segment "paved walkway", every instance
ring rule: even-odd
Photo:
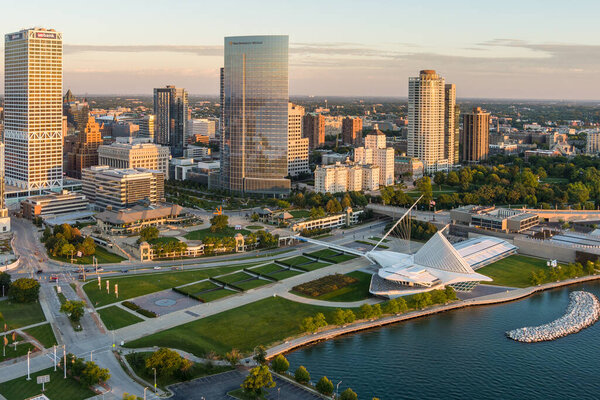
[[[356,308],[361,306],[364,304],[371,304],[371,305],[383,302],[383,299],[371,298],[363,300],[351,302],[340,302],[320,300],[308,298],[296,295],[292,293],[288,292],[279,296],[292,301],[301,303],[314,305],[318,306],[340,308]]]

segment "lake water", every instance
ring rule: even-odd
[[[574,290],[587,290],[600,297],[600,283],[589,283],[543,292],[520,301],[497,305],[461,309],[342,337],[305,348],[286,355],[292,372],[300,365],[305,365],[315,383],[324,374],[336,384],[341,380],[340,391],[349,386],[363,399],[378,397],[383,400],[424,398],[459,399],[561,399],[574,398],[583,399],[600,398],[600,322],[575,334],[554,341],[528,344],[509,340],[504,335],[505,331],[525,326],[533,326],[552,321],[563,314],[569,301],[568,294]]]

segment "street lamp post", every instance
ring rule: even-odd
[[[54,358],[53,356],[54,366],[54,372],[56,372],[57,365],[56,356],[56,343],[53,347],[53,352]]]
[[[339,381],[336,386],[336,394],[335,398],[337,399],[338,398],[338,394],[339,386],[342,382],[343,381]]]
[[[66,379],[67,364],[66,363],[66,345],[63,345],[63,363],[64,375],[64,379]]]
[[[156,376],[156,368],[152,367],[154,374],[154,390],[155,394],[157,393],[157,389]]]
[[[144,389],[143,396],[144,400],[146,400],[146,392],[148,388],[149,387],[145,387]]]
[[[25,380],[31,380],[30,375],[30,354],[31,350],[28,350],[27,357],[27,379]]]

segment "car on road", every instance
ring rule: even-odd
[[[38,274],[42,274],[43,272],[43,270],[41,269],[39,269],[35,272]]]
[[[56,275],[52,275],[49,280],[51,282],[57,282],[58,280],[58,276]]]
[[[99,272],[103,272],[104,270],[104,269],[100,267],[101,268],[97,268],[96,271]]]
[[[122,270],[121,269],[121,273],[126,273],[130,272],[126,269]]]
[[[160,270],[162,268],[160,266],[156,266],[152,269],[156,270]]]

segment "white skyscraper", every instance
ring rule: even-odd
[[[440,170],[448,170],[448,160],[445,156],[445,80],[433,70],[421,70],[419,77],[409,77],[408,125],[408,133],[407,150],[408,156],[418,158],[424,163],[425,173],[431,173]]]
[[[309,138],[302,138],[302,124],[305,111],[303,107],[290,103],[288,105],[288,176],[295,176],[304,173],[310,173],[308,152],[309,146]]]
[[[7,184],[30,190],[48,187],[61,187],[63,182],[62,103],[62,34],[50,29],[32,28],[5,35],[5,128],[4,135],[6,150],[6,164],[5,177]]]

